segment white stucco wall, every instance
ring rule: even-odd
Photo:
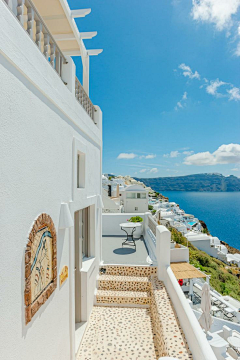
[[[102,232],[103,236],[112,235],[118,236],[122,236],[124,234],[119,225],[119,224],[124,223],[126,223],[132,216],[136,216],[136,214],[130,213],[117,213],[113,214],[109,213],[105,213],[103,214],[102,215]],[[144,230],[145,219],[144,214],[139,213],[137,215],[143,218],[143,232]]]
[[[177,262],[189,262],[189,250],[188,248],[183,246],[184,247],[178,248],[172,248],[170,251],[170,261],[174,263]]]
[[[48,360],[62,360],[75,359],[74,346],[74,332],[75,324],[74,303],[74,229],[59,230],[58,225],[61,201],[69,203],[71,213],[96,203],[96,195],[101,193],[101,109],[97,111],[98,126],[96,126],[44,57],[25,31],[4,4],[0,1],[0,20],[1,24],[0,35],[0,61],[1,95],[0,99],[1,117],[0,147],[1,151],[0,193],[1,201],[1,214],[0,223],[2,232],[0,289],[1,293],[0,325],[1,353],[1,359]],[[37,313],[29,324],[25,327],[24,284],[24,255],[27,237],[34,219],[42,212],[49,214],[53,219],[57,232],[58,287]],[[73,164],[74,148],[74,138],[83,146],[86,152],[86,175],[85,188],[73,191],[73,179],[76,175]],[[100,260],[101,211],[93,206],[95,213],[95,239],[92,240],[91,251],[95,258],[94,277],[97,273]],[[59,274],[64,265],[69,266],[69,277],[60,289],[59,285]],[[93,302],[93,286],[90,282],[87,302]],[[68,66],[73,66],[70,58]]]
[[[148,199],[124,199],[124,208],[125,212],[132,213],[137,213],[135,214],[147,212],[148,210]],[[134,209],[137,208],[137,210]]]
[[[204,251],[205,252],[211,256],[216,258],[220,258],[220,256],[218,256],[218,252],[219,250],[213,246],[214,247],[211,247],[210,242],[210,240],[196,240],[192,241],[190,236],[188,239],[192,244],[194,246],[200,250]]]

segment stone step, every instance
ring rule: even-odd
[[[148,277],[127,276],[107,275],[100,275],[98,281],[98,289],[101,290],[109,290],[130,291],[149,291],[150,286],[149,285]]]
[[[151,302],[150,293],[141,291],[128,291],[106,290],[97,290],[96,297],[96,301],[97,305],[101,304],[106,306],[114,304],[115,305],[150,305]]]
[[[146,277],[150,276],[151,275],[155,275],[157,272],[157,267],[153,266],[135,266],[115,265],[102,265],[99,270],[100,274],[107,275],[127,276]]]

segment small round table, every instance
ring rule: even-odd
[[[122,243],[122,247],[124,245],[134,246],[136,249],[136,244],[134,238],[133,239],[133,234],[137,227],[140,227],[141,225],[140,223],[126,222],[128,223],[123,223],[119,224],[119,225],[124,232],[126,232],[127,237],[125,241]],[[131,234],[128,234],[127,230],[124,229],[132,229],[132,230]]]
[[[239,355],[240,342],[240,338],[234,336],[228,337],[227,342],[228,340],[228,342],[238,353]]]

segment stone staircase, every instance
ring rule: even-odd
[[[168,356],[183,360],[192,360],[193,358],[177,316],[173,307],[168,293],[163,282],[157,279],[157,268],[150,266],[135,266],[105,265],[100,267],[94,306],[76,360],[121,360],[126,359],[153,360]]]
[[[100,268],[99,278],[97,282],[96,305],[101,306],[122,306],[149,307],[151,300],[149,276],[157,273],[156,267],[140,266],[104,266]]]

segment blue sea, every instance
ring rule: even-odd
[[[240,192],[198,192],[176,191],[163,191],[156,189],[153,190],[158,191],[169,198],[169,201],[174,201],[187,213],[192,214],[200,220],[203,220],[206,224],[212,236],[216,236],[221,240],[226,242],[231,246],[240,249]]]

